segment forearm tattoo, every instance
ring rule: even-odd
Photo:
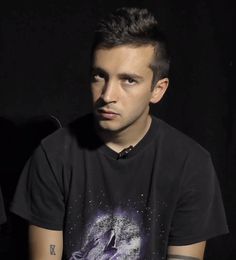
[[[56,246],[51,244],[50,247],[50,255],[56,255],[55,248]]]
[[[168,255],[168,260],[200,260],[200,258],[193,257],[189,256],[179,255]]]

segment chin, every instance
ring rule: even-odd
[[[98,124],[101,129],[105,131],[108,131],[115,132],[119,131],[120,127],[105,123],[101,122],[103,123],[99,122],[99,124]]]
[[[104,131],[112,132],[116,133],[114,132],[119,132],[123,130],[123,129],[127,127],[124,127],[120,124],[116,122],[108,121],[102,121],[104,120],[100,121],[99,119],[98,124],[99,128]]]

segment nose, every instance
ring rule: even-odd
[[[108,81],[110,82],[106,82],[102,91],[101,98],[102,98],[104,102],[108,103],[112,103],[117,102],[118,92],[117,84],[113,83],[115,82]]]

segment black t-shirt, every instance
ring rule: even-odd
[[[0,190],[0,224],[3,224],[6,220],[6,216],[5,211],[4,204],[2,196],[1,187]]]
[[[117,154],[101,142],[94,132],[92,116],[89,115],[79,119],[67,127],[59,130],[42,141],[26,165],[20,179],[12,206],[12,211],[26,219],[32,224],[45,228],[55,230],[63,230],[64,242],[64,259],[74,260],[81,259],[148,259],[165,259],[168,245],[185,245],[203,241],[215,236],[228,232],[219,186],[209,153],[194,141],[159,119],[152,117],[152,123],[149,130],[142,140],[123,158],[117,159]]]

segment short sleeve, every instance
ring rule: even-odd
[[[221,195],[220,187],[217,178],[210,156],[201,156],[189,157],[186,163],[178,202],[173,216],[169,239],[169,245],[174,245],[178,246],[196,243],[223,234],[228,233],[228,229],[226,221],[225,213]]]
[[[6,220],[6,216],[4,204],[2,195],[1,188],[0,189],[0,224],[3,224]]]
[[[41,146],[39,146],[26,164],[20,177],[11,207],[11,211],[16,214],[27,220],[32,224],[45,228],[55,230],[63,230],[64,206],[63,185],[60,183],[56,169]]]

